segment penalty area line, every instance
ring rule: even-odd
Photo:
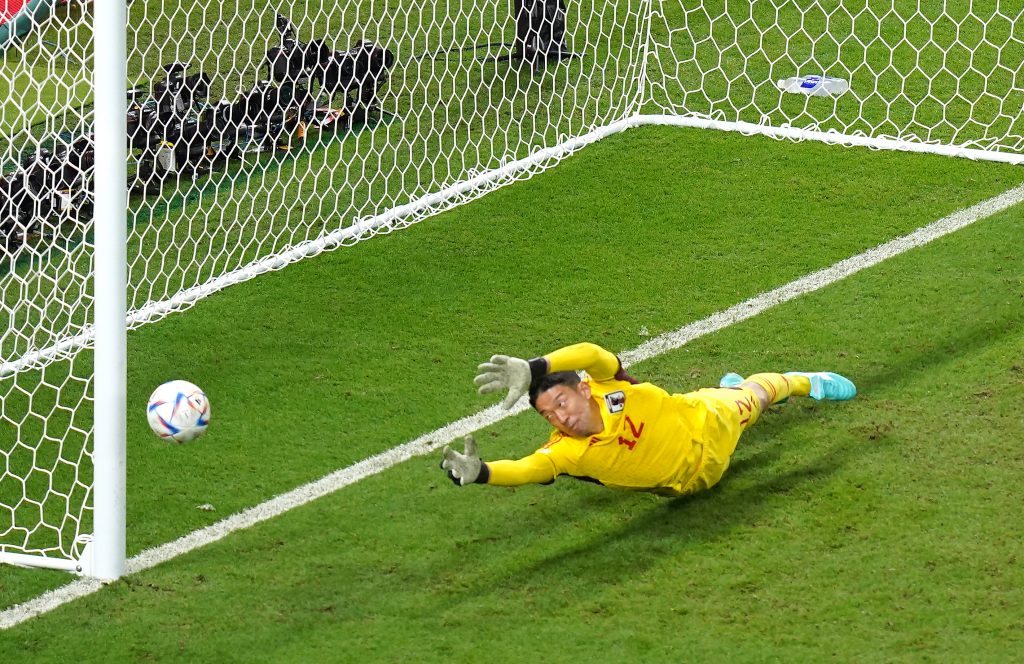
[[[217,541],[232,533],[255,525],[325,496],[412,458],[430,453],[458,438],[527,410],[528,406],[524,397],[510,410],[504,410],[497,404],[311,482],[168,543],[144,551],[126,561],[126,576],[138,573]],[[705,318],[651,339],[637,347],[618,354],[625,367],[679,348],[693,340],[753,317],[769,309],[834,283],[846,277],[961,229],[1024,201],[1024,184],[970,207],[961,210],[912,232],[800,278],[773,290],[765,292]],[[7,629],[101,589],[106,584],[94,579],[82,578],[0,612],[0,629]]]

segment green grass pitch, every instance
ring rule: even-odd
[[[679,392],[711,384],[725,371],[832,369],[853,377],[862,393],[849,404],[793,402],[771,413],[743,439],[726,480],[706,494],[679,501],[622,493],[564,479],[549,487],[455,489],[437,468],[437,456],[417,458],[288,514],[140,574],[0,634],[0,661],[204,661],[233,662],[397,661],[1008,661],[1022,646],[1019,482],[1024,469],[1019,403],[1024,380],[1023,212],[1019,207],[631,369],[634,374]],[[130,556],[490,405],[470,382],[477,362],[496,351],[528,356],[586,339],[618,352],[899,235],[1021,183],[1020,169],[940,158],[778,142],[709,132],[646,127],[606,139],[543,174],[396,234],[331,253],[236,287],[130,336],[129,551]],[[153,385],[179,375],[204,386],[213,401],[213,424],[205,438],[185,447],[162,444],[147,430],[142,406]],[[544,421],[528,412],[477,434],[489,458],[527,454],[547,435]],[[68,581],[65,574],[4,568],[0,577],[0,605],[11,606]]]
[[[108,587],[0,634],[0,662],[405,662],[409,661],[786,662],[1012,662],[1024,644],[1019,486],[1024,468],[1019,410],[1024,385],[1024,210],[1019,207],[630,369],[675,392],[711,385],[725,372],[830,368],[853,377],[862,393],[847,404],[791,403],[770,413],[743,440],[724,482],[704,495],[673,501],[563,480],[550,487],[455,489],[437,467],[439,454],[414,459],[283,516]],[[495,351],[530,356],[585,339],[620,352],[1021,184],[1019,167],[646,127],[605,139],[551,170],[401,232],[348,247],[230,289],[129,336],[128,544],[130,557],[493,404],[476,394],[471,382],[476,364]],[[253,84],[279,8],[298,22],[301,40],[330,33],[340,49],[363,37],[394,47],[400,59],[384,98],[397,119],[370,132],[309,141],[292,153],[249,158],[219,176],[168,187],[161,197],[131,200],[134,306],[460,179],[452,163],[489,168],[623,112],[644,91],[647,113],[688,106],[749,121],[820,122],[823,129],[910,131],[927,140],[987,143],[996,135],[1020,136],[1020,8],[974,0],[972,12],[1002,14],[984,28],[955,3],[883,0],[755,3],[656,3],[646,91],[631,76],[643,52],[642,0],[570,4],[575,46],[588,56],[535,76],[461,58],[412,59],[441,45],[511,39],[505,9],[490,2],[348,2],[343,7],[235,2],[227,29],[220,4],[138,0],[128,5],[134,40],[129,82],[146,82],[161,64],[180,58],[213,75],[214,99]],[[90,111],[88,59],[51,57],[85,49],[89,31],[63,9],[31,45],[3,57],[0,79],[0,151],[6,173],[25,138],[76,126],[80,111],[52,118],[53,105]],[[28,372],[2,385],[5,413],[51,412],[17,424],[28,439],[89,428],[90,408],[70,409],[88,388],[58,362],[41,376],[61,392],[38,388],[40,375]],[[153,386],[177,376],[195,381],[211,396],[214,422],[206,437],[188,446],[163,445],[145,426],[144,403]],[[523,455],[547,437],[544,422],[529,412],[477,433],[485,458]],[[806,99],[757,85],[811,67],[847,77],[865,99]],[[2,566],[0,611],[67,583],[69,575]],[[90,258],[73,247],[35,266],[74,304],[83,295],[65,274]],[[182,251],[187,267],[152,282],[154,246]],[[8,455],[11,471],[50,464],[53,444]],[[83,316],[82,309],[51,304],[28,316]],[[192,246],[210,246],[218,258],[201,264],[188,258]],[[0,344],[4,358],[25,351],[18,336]],[[89,375],[90,353],[78,355],[74,375]],[[324,189],[347,195],[307,206]],[[51,480],[38,472],[27,481],[32,492]],[[919,14],[906,25],[891,9]]]

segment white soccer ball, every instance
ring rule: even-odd
[[[211,412],[210,403],[205,394],[199,387],[187,381],[181,380],[174,380],[158,386],[150,397],[147,407],[147,415],[149,424],[154,433],[162,439],[169,442],[186,443],[198,437],[208,428]]]

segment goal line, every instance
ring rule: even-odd
[[[673,331],[657,336],[634,348],[618,353],[625,367],[679,348],[694,340],[748,319],[776,306],[825,287],[849,276],[1003,211],[1024,201],[1024,184],[972,206],[965,208],[905,235],[751,298]],[[510,410],[504,410],[497,404],[311,482],[168,543],[143,551],[127,561],[126,574],[139,573],[221,539],[234,532],[247,528],[285,513],[412,458],[430,453],[463,436],[529,409],[524,398]],[[99,590],[105,583],[91,578],[82,578],[45,593],[38,597],[0,612],[0,629],[7,629]]]

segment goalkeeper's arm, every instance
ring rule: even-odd
[[[535,380],[546,374],[564,371],[585,370],[595,381],[602,381],[614,378],[631,382],[636,382],[625,373],[617,356],[596,344],[584,342],[564,347],[546,355],[529,361],[532,378]]]
[[[545,454],[535,453],[517,460],[502,460],[487,462],[489,477],[486,483],[497,486],[518,486],[528,484],[548,484],[554,481],[556,475],[554,467],[550,459]]]
[[[508,410],[529,390],[531,382],[540,380],[546,374],[564,371],[585,370],[595,381],[603,381],[614,378],[632,383],[638,382],[625,372],[617,356],[595,344],[589,343],[580,343],[559,349],[542,357],[527,360],[501,355],[492,356],[490,361],[479,365],[479,373],[474,380],[482,395],[507,388],[508,392],[502,405]]]
[[[441,468],[446,471],[449,478],[459,487],[474,483],[502,486],[518,486],[528,484],[550,484],[556,477],[555,466],[545,454],[535,453],[518,460],[501,460],[484,463],[476,453],[476,445],[472,436],[466,436],[463,454],[445,446]]]

